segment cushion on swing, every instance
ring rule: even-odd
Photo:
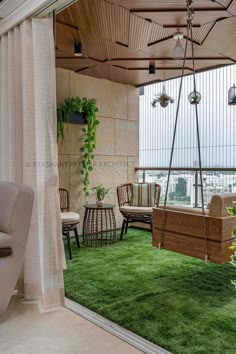
[[[132,199],[131,204],[132,206],[145,207],[154,207],[155,205],[155,194],[156,184],[154,183],[133,183],[132,186]]]
[[[166,205],[166,210],[174,211],[178,212],[182,212],[188,214],[202,214],[202,209],[200,208],[196,208],[180,206],[174,206]],[[205,215],[207,215],[209,214],[209,210],[205,209]],[[163,208],[163,206],[159,206],[159,209]]]
[[[214,195],[211,200],[209,211],[209,215],[211,216],[218,217],[230,217],[230,215],[227,209],[229,207],[231,207],[233,202],[236,201],[236,193],[226,193],[222,194]]]

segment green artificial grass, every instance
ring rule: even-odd
[[[68,269],[64,272],[66,293],[67,297],[90,309],[175,354],[236,354],[236,290],[230,280],[236,278],[236,268],[229,264],[219,265],[204,262],[200,260],[163,250],[159,251],[151,246],[151,233],[143,230],[129,229],[123,240],[118,242],[114,245],[100,248],[88,248],[82,246],[79,251],[73,243],[73,261],[67,261]]]

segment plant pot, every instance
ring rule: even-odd
[[[104,200],[98,200],[96,201],[97,207],[103,207],[104,203]]]
[[[68,122],[68,123],[72,124],[76,124],[80,125],[87,124],[87,117],[85,113],[83,112],[69,112],[67,116]]]
[[[166,108],[168,106],[169,102],[170,101],[160,101],[160,105],[162,108]]]

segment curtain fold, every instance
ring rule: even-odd
[[[63,270],[65,263],[61,232],[60,208],[58,194],[58,158],[56,138],[56,99],[55,76],[55,60],[53,30],[53,24],[52,19],[35,19],[25,21],[0,39],[0,172],[0,180],[10,181],[27,184],[35,190],[35,199],[29,237],[27,245],[23,272],[24,276],[24,295],[26,299],[40,299],[43,307],[55,306],[63,303],[64,299],[63,278]]]

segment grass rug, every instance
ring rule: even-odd
[[[204,262],[200,260],[163,250],[159,251],[151,246],[151,233],[143,230],[129,229],[123,240],[118,242],[113,246],[98,248],[81,247],[80,251],[73,242],[73,261],[67,261],[68,269],[64,272],[66,296],[131,331],[175,354],[236,354],[236,291],[230,280],[236,278],[236,268],[229,264],[219,265]]]

